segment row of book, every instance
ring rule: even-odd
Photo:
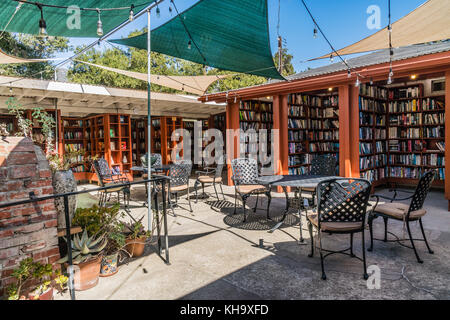
[[[393,101],[389,102],[389,112],[391,113],[412,112],[418,112],[420,109],[420,100],[418,99],[412,99],[414,100],[398,101]]]
[[[392,167],[389,169],[389,173],[390,177],[397,178],[418,179],[426,172],[431,169],[423,168],[417,168],[397,167]],[[437,173],[435,180],[445,180],[445,168],[439,168],[435,169]]]
[[[240,110],[248,111],[263,112],[267,112],[271,113],[272,111],[272,103],[261,102],[257,101],[241,101],[240,108]]]
[[[68,131],[64,132],[64,139],[83,139],[83,133],[79,131]]]
[[[83,126],[83,120],[63,120],[63,127],[78,127],[82,128]]]
[[[361,142],[360,145],[360,154],[363,155],[368,155],[376,153],[386,153],[387,149],[386,142],[384,141],[378,141],[373,144],[374,143],[367,143]]]
[[[424,124],[427,125],[444,125],[445,123],[445,114],[443,113],[435,113],[431,114],[424,114]]]
[[[297,130],[294,131],[290,130],[288,132],[288,140],[291,141],[302,141],[306,140],[306,136],[305,131]]]
[[[417,140],[400,141],[398,140],[390,140],[388,141],[389,151],[392,152],[419,152],[423,150],[423,144],[421,141]]]
[[[385,155],[374,155],[376,156],[362,157],[360,159],[360,170],[363,170],[386,166],[387,162],[387,156]]]
[[[312,152],[339,152],[339,143],[328,142],[325,142],[321,143],[310,143],[309,146],[309,151]]]
[[[291,104],[303,105],[321,107],[322,105],[322,100],[319,96],[315,96],[303,94],[290,94],[288,97],[288,103]]]
[[[72,172],[75,173],[85,172],[85,166],[83,165],[76,165],[78,166],[71,167]]]
[[[383,99],[387,99],[388,94],[388,90],[385,88],[374,86],[367,84],[361,84],[359,88],[360,88],[360,95],[367,96],[374,98]]]
[[[435,110],[438,111],[444,111],[444,104],[443,102],[436,99],[431,98],[427,98],[422,100],[422,110],[427,111]]]
[[[339,96],[337,95],[332,95],[330,96],[324,96],[322,101],[322,105],[325,107],[338,107],[339,103]]]
[[[253,130],[258,131],[263,129],[270,130],[272,129],[272,124],[270,123],[251,122],[250,122],[240,122],[240,129],[244,131]]]
[[[386,129],[382,129],[378,128],[374,129],[367,127],[361,127],[360,130],[360,139],[365,140],[374,140],[372,139],[379,140],[385,140],[386,138]]]
[[[389,118],[389,125],[392,126],[396,126],[401,125],[405,126],[416,125],[421,125],[422,123],[422,118],[421,114],[405,113],[407,114],[397,115],[391,115]]]
[[[288,115],[292,117],[306,117],[306,108],[303,106],[289,106],[288,111]]]
[[[289,156],[288,159],[288,166],[289,166],[308,165],[309,163],[310,165],[312,156],[309,154],[302,154],[304,155],[299,155]]]
[[[390,127],[389,130],[389,139],[395,139],[399,138],[408,139],[420,139],[421,137],[422,129],[420,128],[407,128],[403,129],[398,127]]]
[[[420,94],[420,89],[417,85],[413,87],[403,88],[394,88],[389,90],[389,94],[388,95],[389,99],[397,99],[414,98],[418,98]]]
[[[359,97],[359,110],[362,111],[385,113],[386,111],[386,102],[382,102],[377,100],[368,99],[363,97]]]
[[[83,149],[83,144],[64,144],[64,148],[65,152],[72,152],[79,151]]]
[[[339,140],[339,131],[337,130],[333,130],[329,131],[318,131],[310,132],[309,135],[309,140],[315,141],[322,140]]]
[[[289,154],[292,154],[306,152],[304,145],[301,143],[289,143],[288,146]]]
[[[375,115],[367,113],[360,112],[360,126],[374,126],[372,125],[381,126],[385,126],[386,124],[386,116],[384,115]]]
[[[407,154],[403,155],[389,155],[389,163],[393,165],[411,165],[422,166],[420,165],[427,166],[445,166],[445,158],[443,155],[435,154],[428,154],[424,155],[414,154]]]
[[[375,181],[383,179],[387,176],[387,169],[385,168],[377,168],[379,169],[366,170],[368,171],[361,172],[361,178],[367,179],[368,180],[372,182]]]
[[[336,110],[333,108],[310,108],[309,111],[309,117],[312,118],[317,118],[321,119],[326,118],[335,118],[339,117],[339,115],[338,110]]]
[[[273,120],[273,115],[274,114],[265,112],[266,113],[261,113],[253,111],[240,111],[240,120],[243,121],[255,121],[272,122]]]
[[[309,174],[309,168],[307,167],[298,167],[296,168],[289,168],[289,175],[304,175]]]

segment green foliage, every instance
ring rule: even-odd
[[[38,59],[53,58],[55,54],[69,51],[73,49],[69,45],[69,39],[62,37],[40,37],[32,35],[16,34],[4,32],[0,40],[0,48],[5,52],[11,55],[23,58]],[[54,68],[50,62],[42,62],[40,63],[8,64],[0,65],[0,72],[2,75],[26,77],[30,77],[39,73],[42,72],[42,79],[53,79]]]
[[[59,154],[55,153],[47,155],[47,159],[49,162],[50,167],[53,172],[55,172],[59,170],[63,170],[64,171],[69,170],[71,165],[77,162],[77,157],[84,154],[86,150],[82,149],[81,149],[77,151],[73,151],[65,152],[62,158]]]
[[[34,262],[32,258],[27,258],[22,260],[17,268],[13,270],[12,276],[16,279],[16,283],[12,284],[7,288],[8,298],[10,300],[16,300],[20,299],[21,295],[21,291],[25,284],[33,280],[37,281],[38,285],[34,288],[33,293],[38,298],[40,294],[46,291],[51,282],[51,278],[54,273],[51,264],[42,264],[39,262]]]
[[[151,234],[150,230],[146,231],[144,227],[140,221],[139,221],[129,224],[125,224],[125,232],[127,239],[134,239],[132,240],[145,236],[149,237],[152,235]]]
[[[18,121],[18,126],[19,130],[16,135],[21,136],[28,137],[32,137],[32,122],[31,120],[26,118],[24,110],[22,106],[18,102],[15,98],[11,97],[9,97],[6,103],[8,108],[8,112],[11,114],[15,115]]]
[[[53,117],[51,116],[40,107],[37,107],[33,109],[32,115],[33,119],[37,120],[40,125],[42,129],[42,133],[45,140],[46,150],[47,156],[54,152],[53,133],[56,126],[56,123]]]
[[[88,236],[87,230],[85,229],[81,237],[77,234],[73,237],[72,246],[72,261],[74,265],[85,262],[89,260],[102,252],[102,251],[106,246],[108,242],[104,234],[96,238],[95,236]],[[57,263],[64,263],[68,261],[68,254],[66,256],[58,260]]]
[[[292,55],[288,53],[288,49],[286,48],[282,48],[281,52],[282,62],[282,70],[281,74],[284,76],[288,76],[294,74],[295,72],[292,62],[293,57]],[[278,71],[279,67],[279,52],[277,51],[274,57],[274,61],[275,65]]]
[[[94,236],[99,235],[108,231],[108,227],[117,220],[119,216],[119,212],[120,204],[118,203],[111,207],[100,207],[95,205],[90,208],[77,208],[72,221],[73,225],[80,226],[84,230],[88,232],[89,236]]]

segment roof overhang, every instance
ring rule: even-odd
[[[96,113],[113,113],[120,112],[140,116],[147,115],[147,91],[105,87],[100,86],[32,79],[28,79],[0,76],[0,109],[6,109],[6,100],[12,96],[16,98],[22,106],[27,108],[38,106],[45,108],[55,108],[55,103],[64,115],[82,115]],[[186,96],[154,92],[151,95],[151,112],[153,116],[177,116],[195,118],[207,118],[211,115],[225,112],[225,105],[213,102],[205,103],[198,102],[198,96]]]
[[[295,92],[302,92],[323,89],[337,86],[348,85],[356,81],[356,71],[366,78],[360,79],[363,83],[371,80],[376,81],[386,80],[389,72],[389,63],[383,63],[357,68],[352,70],[352,75],[349,79],[347,70],[338,71],[333,73],[293,80],[281,81],[273,83],[223,92],[204,95],[198,99],[203,102],[207,101],[224,102],[237,100],[249,99],[266,96],[270,96],[287,94]],[[450,52],[447,51],[438,53],[396,61],[393,62],[393,68],[395,71],[395,78],[401,78],[410,75],[412,72],[422,74],[436,73],[443,72],[450,69]]]

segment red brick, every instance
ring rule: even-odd
[[[48,250],[47,250],[35,253],[32,254],[32,255],[35,260],[37,259],[48,258],[54,256],[59,255],[59,248],[56,247]]]
[[[57,261],[61,258],[59,254],[59,251],[58,254],[54,256],[48,257],[48,263],[54,264]],[[60,266],[59,264],[55,264],[55,265],[59,270]]]
[[[10,169],[10,178],[12,179],[16,179],[34,177],[36,174],[36,165],[22,165],[24,166],[14,167]]]
[[[6,179],[8,176],[8,169],[5,167],[1,167],[0,170],[0,180]]]
[[[20,262],[21,261],[26,258],[31,257],[31,255],[27,255],[23,254],[25,255],[21,255],[12,259],[7,260],[3,265],[4,268],[9,268],[15,266],[17,266]]]
[[[7,198],[5,193],[3,192],[4,193],[0,193],[0,203],[5,202],[6,202]]]
[[[34,251],[40,250],[46,247],[46,241],[42,240],[42,241],[37,242],[33,244],[27,245],[22,248],[22,252],[26,253],[30,253]]]
[[[0,220],[3,219],[7,219],[11,217],[11,211],[3,210],[4,211],[0,211]]]
[[[30,233],[38,231],[43,229],[44,228],[44,224],[42,223],[33,223],[35,224],[30,224],[22,226],[18,228],[16,228],[16,232],[26,233]]]
[[[11,181],[0,185],[0,192],[14,191],[17,190],[21,189],[23,186],[23,182],[21,181]]]
[[[29,216],[35,214],[39,212],[36,208],[32,207],[27,207],[23,208],[19,208],[13,211],[15,217],[16,216]]]
[[[10,237],[14,235],[14,231],[10,229],[6,230],[0,231],[0,238],[5,238]]]
[[[37,160],[36,156],[34,152],[13,152],[8,156],[7,161],[8,166],[15,165],[36,164]]]
[[[39,171],[39,174],[40,178],[49,178],[53,175],[52,174],[50,170],[43,170]]]
[[[25,192],[13,192],[9,193],[9,199],[12,200],[22,200],[29,199],[29,194]]]
[[[57,227],[58,223],[56,219],[55,220],[51,220],[44,223],[46,229],[47,228]]]
[[[16,283],[16,279],[12,277],[8,277],[10,278],[5,278],[1,280],[1,287],[4,287],[5,288],[14,283]]]
[[[3,278],[3,279],[11,276],[14,271],[14,270],[12,267],[11,269],[3,270],[1,273],[1,278]]]
[[[6,220],[1,220],[0,223],[0,227],[10,226],[14,226],[21,225],[27,222],[28,220],[27,218],[23,217],[15,217],[17,218],[13,218]]]
[[[54,193],[53,188],[54,187],[48,187],[46,188],[42,188],[41,191],[41,195],[49,195]]]
[[[13,248],[1,249],[0,250],[0,259],[6,259],[14,257],[19,255],[19,251],[18,247],[11,247]]]

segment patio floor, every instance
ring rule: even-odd
[[[259,299],[450,299],[450,215],[447,211],[447,203],[441,191],[431,191],[425,205],[428,213],[423,220],[428,239],[435,254],[430,256],[423,242],[417,244],[423,264],[417,264],[413,251],[394,243],[374,242],[374,252],[367,252],[368,266],[377,265],[381,270],[381,289],[368,289],[363,276],[362,262],[343,255],[332,255],[325,260],[326,281],[321,280],[320,258],[317,250],[314,258],[308,258],[310,242],[306,221],[303,221],[305,245],[298,245],[299,232],[298,219],[291,215],[283,227],[271,234],[267,231],[273,224],[265,221],[265,210],[258,210],[256,215],[251,212],[248,224],[242,224],[239,216],[231,217],[234,192],[234,188],[223,186],[227,201],[213,204],[222,208],[210,207],[206,200],[199,200],[198,204],[193,203],[193,213],[179,208],[175,208],[176,218],[170,212],[168,220],[171,265],[167,265],[155,252],[155,247],[148,247],[143,257],[138,258],[121,265],[119,272],[111,278],[100,278],[98,285],[90,290],[75,293],[78,299],[229,299],[237,300]],[[141,205],[146,196],[144,187],[136,186],[132,192],[132,205],[132,214],[138,218],[146,214],[146,208]],[[323,240],[324,248],[348,248],[350,235],[324,235]],[[284,195],[274,193],[271,208],[271,216],[279,217],[285,205]],[[375,236],[380,239],[383,234],[383,222],[380,218],[374,221]],[[402,237],[402,222],[390,221],[389,229]],[[361,256],[361,236],[355,236],[355,254]],[[420,238],[420,227],[414,223],[412,233]],[[186,196],[180,198],[180,204],[187,206]],[[84,203],[96,202],[94,197],[89,199],[82,199]],[[365,244],[369,245],[369,233],[367,229]],[[70,299],[66,294],[55,299]],[[260,239],[264,239],[264,248],[259,246]],[[80,189],[94,187],[84,184]],[[253,206],[255,200],[251,199],[248,205]],[[212,192],[212,186],[205,191]]]

